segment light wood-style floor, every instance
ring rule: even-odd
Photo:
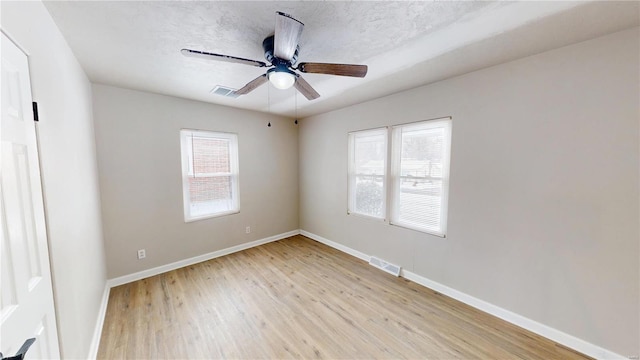
[[[394,277],[370,266],[365,262],[302,236],[289,238],[114,288],[111,290],[98,357],[104,359],[187,359],[232,358],[247,359],[270,358],[315,358],[510,359],[583,359],[587,358],[546,339],[470,307],[405,279]]]

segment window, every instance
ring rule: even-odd
[[[391,224],[421,231],[444,237],[446,232],[448,193],[449,157],[451,133],[451,118],[445,118],[391,127],[391,169],[387,171],[387,143],[389,135],[386,128],[354,132],[349,134],[348,203],[348,212],[384,219],[389,208]],[[386,180],[390,171],[391,190],[387,192]],[[389,194],[390,198],[388,206],[386,199]]]
[[[451,130],[451,120],[447,118],[397,126],[393,127],[392,136],[392,180],[393,184],[392,199],[391,223],[441,236],[445,235],[449,183],[448,179]]]
[[[349,195],[348,212],[384,219],[386,210],[386,184],[387,140],[387,128],[355,132],[349,134],[349,184],[348,189]]]
[[[238,155],[237,134],[223,133],[195,130],[180,130],[181,143],[184,213],[184,218],[187,222],[239,212]]]

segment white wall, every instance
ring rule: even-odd
[[[637,28],[530,57],[303,120],[300,129],[300,228],[361,252],[386,259],[424,277],[625,356],[639,355],[639,237],[639,37]],[[453,116],[451,175],[448,235],[444,239],[347,214],[347,132],[351,131],[445,116]]]
[[[291,120],[259,113],[199,102],[102,85],[93,85],[94,111],[103,212],[104,229],[108,268],[108,276],[112,278],[133,273],[298,229],[297,125]],[[185,223],[183,217],[182,187],[179,132],[180,128],[188,128],[237,133],[239,145],[240,187],[240,213],[226,216]],[[136,258],[136,250],[146,248],[146,257],[143,261]],[[251,234],[245,234],[245,226],[251,226]],[[270,120],[272,127],[266,127]]]
[[[91,85],[73,54],[41,2],[13,2],[1,1],[2,30],[27,52],[29,61],[33,99],[39,104],[39,143],[49,242],[59,336],[63,358],[87,358],[89,350],[96,324],[106,280],[106,269],[102,235],[99,195],[92,116]]]

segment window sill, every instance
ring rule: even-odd
[[[352,215],[358,217],[364,218],[376,221],[385,222],[386,222],[386,218],[382,218],[364,214],[353,212],[351,212],[347,211],[347,215]]]
[[[233,210],[214,214],[206,215],[195,217],[187,218],[185,215],[184,222],[187,223],[214,218],[229,215],[236,214],[240,212],[238,208],[237,210]]]
[[[398,223],[390,222],[390,226],[391,225],[411,230],[419,232],[424,233],[442,238],[446,238],[446,234],[442,232],[437,232],[435,231],[422,228],[408,224],[402,223]]]

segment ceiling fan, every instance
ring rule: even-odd
[[[265,38],[262,45],[266,59],[271,65],[264,62],[232,56],[188,49],[181,49],[183,55],[190,57],[244,64],[259,67],[269,67],[265,74],[261,75],[234,92],[234,96],[247,94],[268,81],[272,83],[277,89],[287,89],[293,86],[309,100],[321,97],[302,76],[295,72],[324,74],[357,77],[365,77],[368,69],[366,65],[323,63],[303,62],[296,65],[299,52],[298,40],[305,25],[291,16],[282,12],[276,12],[275,34]]]

